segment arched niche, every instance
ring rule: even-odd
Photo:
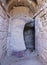
[[[35,50],[35,21],[30,22],[32,23],[25,24],[24,30],[23,35],[24,33],[24,39],[26,47],[26,49],[31,51],[31,52]]]

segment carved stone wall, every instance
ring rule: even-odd
[[[8,24],[8,20],[6,19],[8,19],[6,15],[1,6],[0,7],[0,60],[6,55],[7,49],[7,36]]]
[[[38,54],[40,59],[43,61],[43,63],[45,63],[47,65],[47,3],[41,8],[42,11],[36,16],[36,18],[35,18],[35,45],[36,45],[36,50]],[[44,9],[43,8],[44,8]],[[43,9],[43,10],[42,9]]]
[[[20,7],[14,7],[11,11],[10,13],[13,17],[15,13],[15,15],[25,15],[29,16],[29,12],[30,12],[28,7],[20,6],[22,7],[18,6]]]

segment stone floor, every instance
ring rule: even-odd
[[[26,51],[26,55],[25,56],[21,58],[17,58],[14,56],[6,56],[4,60],[3,60],[1,65],[43,65],[39,60],[37,57],[37,54],[34,52],[30,53],[29,51]]]

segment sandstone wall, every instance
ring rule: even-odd
[[[44,63],[47,65],[46,62],[47,64],[47,2],[41,9],[39,14],[36,16],[35,21],[35,38],[36,50],[39,56],[39,57],[43,62]]]
[[[27,7],[21,6],[23,7],[18,6],[20,7],[14,7],[11,11],[10,13],[12,16],[17,15],[29,15],[29,8]]]
[[[21,6],[17,6],[19,7],[13,7],[13,8],[10,12],[11,17],[12,16],[17,15],[23,15],[32,16],[33,15],[32,11],[29,11],[31,10],[27,7]]]
[[[5,56],[7,51],[6,52],[7,48],[6,50],[7,44],[6,46],[7,42],[7,34],[8,26],[8,22],[7,17],[1,6],[0,7],[0,62],[1,60],[4,56]]]

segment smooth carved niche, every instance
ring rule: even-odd
[[[24,38],[23,31],[26,23],[32,22],[34,20],[30,17],[26,16],[27,17],[23,16],[18,16],[20,17],[15,17],[10,20],[9,30],[10,34],[9,41],[10,39],[9,47],[8,48],[9,52],[8,53],[11,51],[21,51],[26,50]]]

